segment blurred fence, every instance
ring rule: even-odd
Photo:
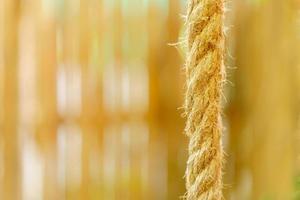
[[[182,65],[176,50],[168,45],[177,41],[180,24],[179,14],[180,6],[179,1],[110,1],[88,0],[80,1],[0,0],[0,7],[0,88],[1,123],[0,156],[0,199],[12,200],[20,199],[158,199],[175,198],[184,193],[184,181],[182,177],[184,168],[184,148],[178,148],[178,144],[182,143],[182,130],[183,122],[177,109],[181,103],[180,69]]]

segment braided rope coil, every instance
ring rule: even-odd
[[[223,20],[223,10],[224,4],[223,0],[189,0],[186,22],[187,28],[187,46],[186,69],[187,86],[185,97],[185,106],[186,121],[185,134],[190,138],[189,147],[189,156],[185,175],[187,192],[185,196],[186,200],[218,200],[222,199],[222,165],[223,157],[221,137],[222,130],[221,113],[222,88],[225,80],[225,69],[223,61],[224,47]]]

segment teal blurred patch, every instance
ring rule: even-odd
[[[277,198],[273,197],[275,196],[269,193],[268,193],[264,195],[259,199],[262,200],[274,200]]]
[[[294,193],[293,200],[300,200],[300,175],[297,175],[294,180],[294,187],[295,191]]]

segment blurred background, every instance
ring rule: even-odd
[[[187,156],[187,139],[183,134],[184,120],[181,116],[185,81],[184,66],[184,51],[171,45],[180,41],[184,33],[184,18],[187,1],[183,0],[0,0],[0,200],[7,200],[94,200],[177,199],[185,193],[184,173]],[[231,200],[300,200],[300,112],[300,0],[232,0],[226,2],[226,48],[227,83],[224,93],[224,147],[226,152],[224,170],[224,197]]]

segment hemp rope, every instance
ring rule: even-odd
[[[186,22],[187,28],[187,34],[186,38],[187,42],[186,74],[187,82],[185,100],[185,114],[187,119],[186,124],[185,131],[190,140],[189,145],[189,156],[185,175],[187,191],[185,197],[188,200],[218,200],[222,199],[222,168],[223,154],[221,138],[222,129],[221,114],[221,103],[222,89],[225,78],[225,69],[223,61],[224,45],[223,22],[223,8],[224,4],[223,0],[189,0]]]

